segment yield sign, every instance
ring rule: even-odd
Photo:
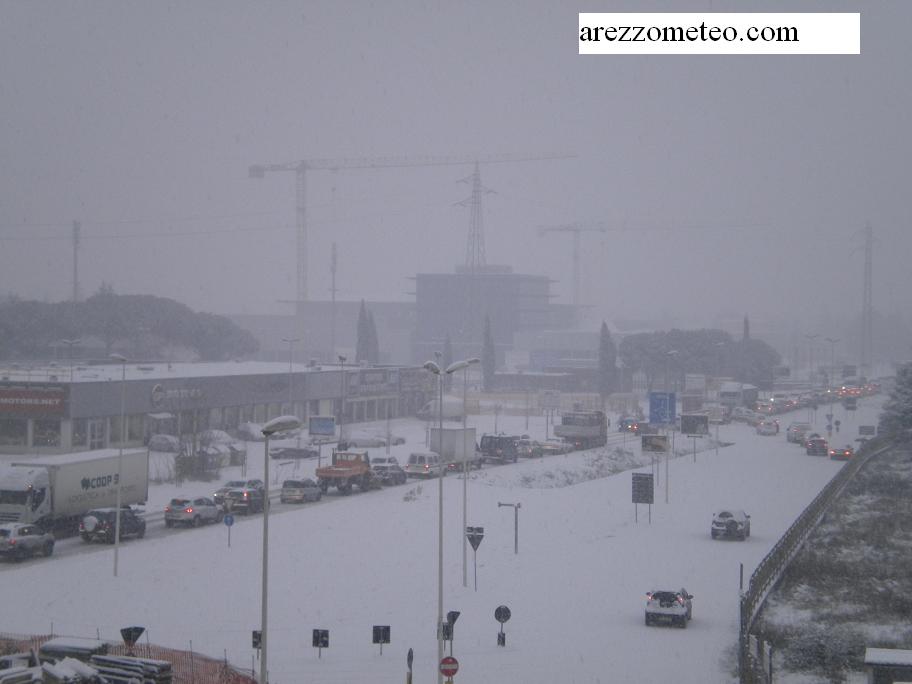
[[[446,656],[440,662],[440,671],[444,676],[451,677],[458,672],[459,666],[457,659],[451,656]]]
[[[476,551],[484,537],[484,527],[476,527],[466,526],[466,536],[474,551]]]

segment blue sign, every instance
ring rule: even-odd
[[[234,523],[234,516],[231,514],[226,514],[223,519],[225,525],[228,527],[232,526]]]
[[[335,416],[311,416],[309,419],[309,425],[308,429],[310,435],[335,436]]]
[[[649,424],[674,424],[676,420],[676,394],[673,392],[651,392],[649,395]]]

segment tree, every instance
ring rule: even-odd
[[[484,387],[487,392],[493,389],[496,364],[496,350],[491,330],[490,317],[486,315],[484,324],[481,360]]]
[[[357,363],[369,360],[370,352],[370,325],[365,302],[362,298],[358,316],[356,334],[356,352],[355,359]]]
[[[599,392],[604,402],[608,395],[615,391],[617,379],[617,348],[611,336],[606,323],[603,321],[601,328],[598,355],[598,380]]]
[[[448,333],[445,338],[443,347],[442,358],[443,369],[448,368],[453,362],[453,351],[451,339],[449,333]],[[452,385],[452,375],[446,375],[446,390]]]
[[[367,315],[368,319],[369,339],[368,359],[370,364],[375,365],[379,364],[380,360],[379,340],[376,326],[372,312],[368,311]]]
[[[879,421],[879,434],[884,434],[890,436],[906,436],[912,428],[912,364],[907,363],[900,367],[897,373],[895,386],[884,406]]]

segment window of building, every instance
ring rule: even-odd
[[[128,441],[133,442],[139,442],[143,440],[144,436],[144,416],[140,414],[127,416],[128,436]]]
[[[33,428],[33,446],[40,447],[46,446],[51,447],[60,446],[61,425],[60,420],[48,419],[39,419],[34,421]]]
[[[222,409],[220,408],[213,408],[209,409],[208,424],[209,429],[224,429],[222,418],[223,418]]]
[[[71,445],[75,447],[85,447],[87,444],[87,420],[83,418],[74,418],[72,421],[72,432]]]
[[[7,419],[0,419],[0,444],[5,445],[17,445],[26,446],[27,440],[27,419],[5,418]]]
[[[227,407],[224,409],[223,424],[223,429],[229,430],[234,429],[239,425],[239,413],[240,415],[239,407]]]
[[[266,416],[266,404],[257,404],[255,407],[255,419],[251,422],[261,423],[265,423],[267,419]]]

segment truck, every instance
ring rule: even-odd
[[[602,410],[576,410],[562,413],[561,418],[561,424],[554,427],[554,434],[565,441],[573,444],[576,449],[587,449],[599,446],[604,446],[607,442],[607,416]]]
[[[13,522],[33,524],[58,536],[68,536],[76,533],[83,516],[89,510],[116,506],[119,487],[121,506],[146,503],[148,496],[148,450],[124,451],[121,458],[116,448],[76,453],[47,456],[28,461],[12,463],[0,470],[0,523]]]
[[[477,449],[475,428],[443,428],[441,444],[439,427],[432,427],[429,432],[429,448],[440,455],[448,470],[462,470],[464,465],[464,458],[469,467],[480,468],[483,462],[483,456]]]
[[[322,492],[326,493],[330,487],[335,487],[340,494],[351,494],[354,485],[358,486],[359,490],[364,491],[381,486],[370,466],[370,459],[367,451],[357,451],[353,450],[345,451],[333,450],[331,465],[316,468],[315,474]]]

